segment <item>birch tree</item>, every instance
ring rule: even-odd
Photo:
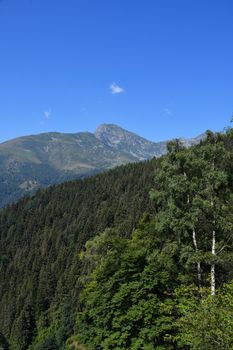
[[[232,211],[232,187],[230,178],[233,170],[232,167],[233,162],[232,153],[227,150],[223,143],[224,138],[222,135],[207,132],[206,140],[202,142],[199,146],[185,150],[180,142],[176,140],[168,145],[169,156],[163,158],[161,162],[161,170],[156,174],[155,181],[155,190],[151,192],[155,200],[157,211],[164,211],[164,215],[169,217],[169,234],[176,238],[180,244],[181,254],[184,245],[187,252],[187,245],[191,246],[194,253],[187,253],[187,263],[195,262],[196,269],[197,282],[200,288],[202,283],[206,284],[210,275],[210,283],[211,295],[215,295],[216,285],[216,271],[217,265],[224,266],[224,260],[227,255],[227,247],[224,242],[232,243],[233,222]],[[210,267],[209,274],[207,267]]]

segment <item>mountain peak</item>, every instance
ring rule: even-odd
[[[116,139],[118,140],[114,140],[118,142],[119,141],[128,140],[128,141],[133,139],[142,140],[149,143],[153,143],[149,141],[133,132],[127,130],[115,124],[102,124],[97,127],[97,128],[95,132],[95,136],[102,141],[110,141],[111,146],[116,142],[113,142],[112,138]]]
[[[95,134],[96,137],[107,145],[114,148],[118,148],[125,149],[125,146],[130,147],[134,146],[139,140],[144,140],[142,141],[148,142],[148,141],[144,139],[130,131],[126,130],[119,126],[114,124],[102,124],[96,129]]]
[[[102,124],[96,129],[95,133],[95,137],[108,146],[122,152],[122,151],[135,157],[139,160],[144,160],[150,158],[154,156],[158,156],[166,152],[166,143],[163,143],[162,147],[158,146],[154,143],[145,139],[145,138],[141,137],[134,133],[126,130],[119,126],[114,124]]]
[[[99,138],[104,134],[110,134],[108,135],[119,134],[117,135],[122,134],[129,133],[129,132],[118,125],[114,124],[101,124],[96,128],[95,133],[94,133],[97,138]]]

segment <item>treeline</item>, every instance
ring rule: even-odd
[[[70,182],[41,191],[31,199],[24,199],[2,211],[0,215],[0,330],[14,350],[54,350],[65,349],[110,350],[153,350],[194,350],[233,349],[233,286],[231,282],[233,278],[233,130],[229,129],[224,135],[207,132],[207,138],[197,146],[185,150],[180,140],[168,143],[168,155],[156,160],[120,167],[109,172],[81,181]]]

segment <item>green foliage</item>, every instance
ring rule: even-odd
[[[52,335],[48,335],[46,336],[40,340],[34,345],[32,349],[37,350],[58,350],[59,348],[57,344],[56,338]]]
[[[17,349],[21,350],[25,350],[28,348],[32,341],[35,329],[35,319],[34,312],[32,309],[31,305],[26,304],[23,308],[14,324],[12,332],[13,336],[13,340],[14,348]],[[16,339],[17,341],[14,340]]]
[[[164,340],[165,335],[172,331],[173,313],[172,315],[173,305],[169,295],[171,286],[178,271],[172,271],[171,266],[173,266],[177,248],[166,245],[162,249],[151,239],[149,231],[153,231],[154,223],[135,232],[131,239],[127,240],[118,236],[114,231],[108,231],[86,244],[86,250],[82,255],[84,265],[88,264],[90,268],[88,276],[85,280],[85,288],[82,293],[82,311],[78,313],[76,328],[80,342],[86,344],[91,349],[141,349],[142,345],[146,349],[168,349],[172,348],[170,344]],[[93,251],[102,252],[97,256],[93,256],[94,264],[90,257]]]
[[[226,285],[219,291],[215,297],[210,296],[205,290],[199,291],[193,289],[181,287],[177,292],[177,298],[178,302],[177,306],[180,313],[180,317],[176,323],[178,329],[178,333],[176,337],[178,344],[181,348],[188,345],[190,349],[197,350],[211,350],[215,349],[224,350],[233,350],[233,340],[232,336],[233,332],[233,283]]]

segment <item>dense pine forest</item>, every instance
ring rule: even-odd
[[[31,198],[26,198],[2,210],[0,216],[0,348],[16,350],[58,350],[62,349],[97,350],[141,350],[193,350],[233,349],[233,211],[233,130],[229,129],[224,134],[207,132],[207,137],[199,145],[186,149],[178,139],[168,144],[168,154],[158,159],[120,167],[105,173],[87,179],[69,182],[40,191]]]

